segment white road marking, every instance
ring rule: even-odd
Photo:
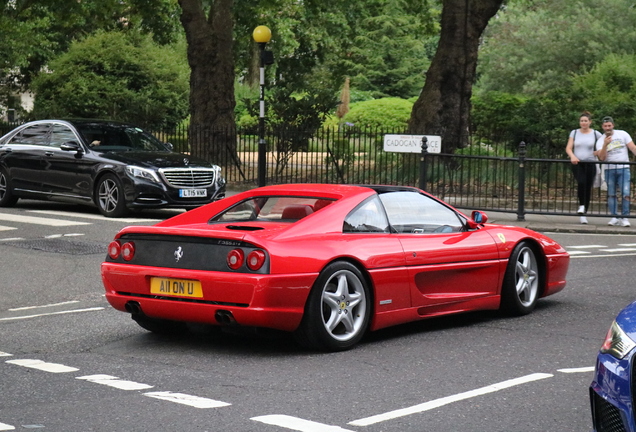
[[[574,255],[579,255],[590,254],[593,252],[585,251],[568,251],[568,252],[571,256]]]
[[[567,373],[581,373],[594,372],[595,368],[594,366],[590,367],[571,368],[559,369],[558,368],[558,372]]]
[[[123,390],[142,390],[146,389],[153,388],[153,386],[147,384],[139,383],[131,381],[123,380],[113,376],[101,374],[93,375],[80,377],[76,377],[76,379],[85,380],[91,382],[108,386]]]
[[[250,418],[252,420],[267,424],[283,427],[285,428],[303,432],[350,432],[352,431],[336,426],[327,425],[294,417],[285,415],[267,415]]]
[[[144,393],[145,396],[191,406],[197,408],[215,408],[229,406],[232,404],[224,402],[181,393],[175,393],[168,391],[162,392],[154,392]]]
[[[79,309],[63,311],[47,313],[15,317],[10,317],[0,318],[0,321],[11,321],[15,320],[35,318],[45,316],[57,315],[73,313],[95,311],[104,310],[104,307],[95,307],[93,308]]]
[[[79,369],[72,367],[67,366],[60,364],[44,362],[45,361],[34,359],[17,359],[15,360],[7,360],[6,363],[13,364],[20,366],[26,367],[48,372],[57,373],[65,373],[78,371]]]
[[[629,243],[625,244],[618,244],[618,246],[625,247],[636,247],[636,243]]]
[[[0,239],[0,241],[18,241],[25,240],[24,238],[20,237],[16,237],[12,238],[6,238]]]
[[[10,227],[4,226],[0,226],[0,231],[14,230],[18,228],[15,227]]]
[[[13,356],[13,355],[9,353],[3,352],[0,351],[0,357],[8,357]]]
[[[0,431],[4,431],[15,430],[15,428],[14,426],[3,423],[0,423]]]
[[[567,246],[566,249],[581,249],[600,248],[604,248],[608,246],[600,245],[580,245],[578,246]]]
[[[85,222],[65,220],[57,219],[45,218],[22,215],[2,214],[0,212],[0,220],[5,221],[50,226],[65,226],[86,225],[90,225],[90,222]]]
[[[108,218],[104,216],[95,214],[89,214],[69,212],[62,211],[48,210],[28,210],[32,213],[45,214],[56,216],[72,217],[88,219],[107,221],[128,223],[135,222],[146,222],[161,221],[162,219],[134,218]]]
[[[445,397],[417,405],[353,421],[347,424],[358,426],[366,426],[385,421],[397,418],[419,413],[433,409],[455,402],[483,395],[527,383],[552,377],[552,374],[538,373],[505,381],[488,386],[458,394]]]
[[[603,249],[602,252],[612,252],[610,253],[619,252],[636,252],[636,248],[616,248],[612,249]]]
[[[52,307],[69,304],[77,303],[80,301],[75,300],[74,301],[70,301],[58,303],[42,305],[38,306],[30,306],[15,308],[7,309],[10,311],[19,311],[23,310],[34,309]]]
[[[607,258],[631,256],[636,256],[636,253],[627,253],[623,254],[604,254],[600,255],[600,254],[581,256],[571,256],[572,259],[583,258]]]

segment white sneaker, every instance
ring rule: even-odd
[[[614,226],[618,226],[620,223],[620,219],[613,217],[608,223],[608,225]]]
[[[628,219],[624,218],[622,219],[621,220],[621,225],[624,227],[630,227],[631,225]]]
[[[584,214],[585,212],[585,208],[582,204],[581,207],[580,205],[577,211],[578,214]]]
[[[588,221],[586,217],[585,216],[581,216],[580,219],[580,223],[583,224],[588,224]]]

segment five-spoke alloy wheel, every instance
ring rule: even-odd
[[[125,205],[125,200],[123,188],[117,177],[111,174],[105,174],[99,181],[97,188],[97,195],[96,200],[99,210],[104,216],[111,217],[121,217],[127,213],[127,209]]]
[[[535,308],[539,295],[539,291],[541,280],[541,272],[535,252],[527,242],[521,242],[515,248],[511,254],[504,279],[501,306],[503,310],[513,315],[523,315],[529,313]]]
[[[368,286],[360,270],[352,264],[347,262],[335,262],[326,267],[317,279],[308,299],[303,320],[297,333],[297,339],[305,345],[315,348],[332,351],[344,350],[350,348],[360,341],[367,329],[371,311],[371,300]]]

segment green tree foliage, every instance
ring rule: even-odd
[[[41,74],[33,84],[36,95],[34,111],[36,117],[74,117],[103,118],[130,121],[149,127],[172,127],[179,123],[188,114],[188,68],[181,49],[157,46],[149,37],[131,35],[125,37],[119,32],[99,32],[81,42],[72,43],[68,52],[56,58],[49,65],[50,72]]]
[[[66,51],[72,42],[99,30],[111,31],[116,30],[150,33],[157,42],[163,44],[175,41],[179,24],[176,16],[177,4],[172,0],[93,0],[71,1],[47,0],[14,0],[3,2],[0,12],[0,78],[10,74],[11,82],[28,85],[32,79],[48,61],[57,55]]]
[[[352,39],[348,52],[335,62],[350,73],[353,87],[358,90],[370,92],[375,98],[390,97],[408,98],[419,94],[424,80],[424,74],[434,53],[439,29],[435,17],[440,12],[429,7],[426,1],[407,2],[402,0],[376,0],[362,3],[355,23],[351,23]]]
[[[350,111],[342,118],[343,122],[351,124],[356,127],[361,129],[372,128],[376,128],[388,130],[405,131],[413,105],[413,103],[403,99],[397,98],[383,98],[374,100],[359,102],[351,105]]]
[[[625,129],[636,135],[636,54],[610,54],[603,61],[599,63],[589,72],[575,77],[572,90],[573,98],[576,102],[575,106],[582,107],[596,115],[597,122],[596,126],[600,129],[600,120],[605,116],[612,116],[616,123],[616,128]]]
[[[512,151],[516,152],[521,141],[526,143],[529,156],[539,157],[562,158],[569,131],[578,126],[578,117],[581,112],[568,103],[570,96],[565,89],[555,89],[547,96],[529,96],[499,92],[484,92],[473,96],[472,105],[471,128],[475,139],[481,143],[503,145]]]
[[[609,0],[602,2],[591,0],[538,0],[534,1],[512,1],[490,24],[480,51],[480,61],[478,69],[480,76],[477,86],[482,91],[499,91],[539,95],[570,84],[569,79],[575,75],[585,73],[609,53],[634,53],[636,49],[636,31],[633,26],[636,21],[636,10],[632,0]]]

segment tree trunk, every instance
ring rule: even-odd
[[[180,19],[186,33],[188,62],[191,69],[190,84],[190,114],[189,141],[193,155],[202,157],[220,165],[226,166],[236,158],[236,138],[234,110],[236,104],[234,92],[233,29],[233,0],[215,0],[206,19],[201,0],[178,0],[182,10]]]
[[[469,136],[470,101],[475,77],[480,38],[489,21],[499,9],[504,0],[443,0],[440,39],[436,53],[426,74],[426,81],[420,96],[414,105],[409,122],[409,133],[414,134],[440,135],[442,139],[442,151],[450,153],[467,145]]]

